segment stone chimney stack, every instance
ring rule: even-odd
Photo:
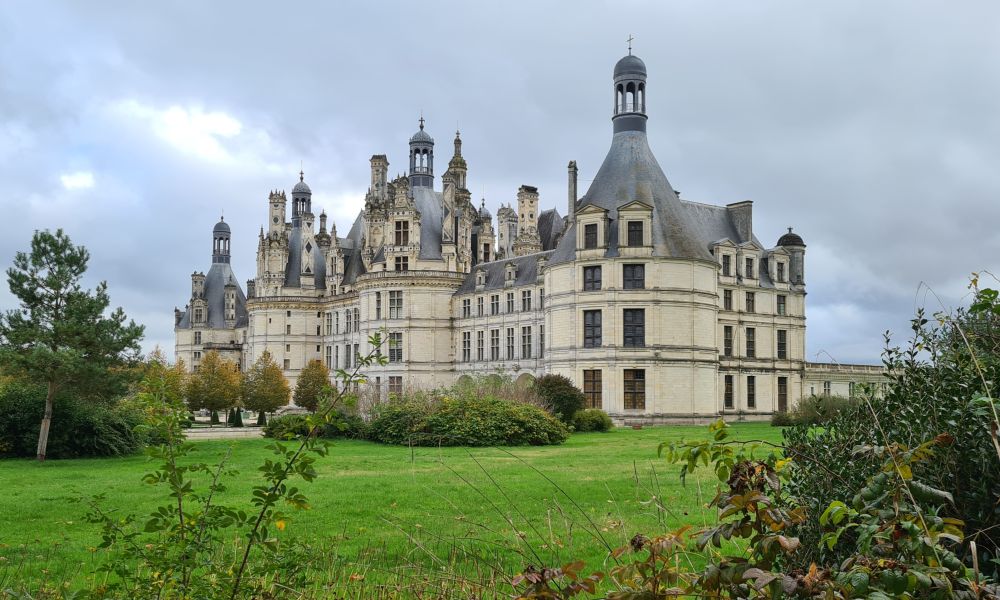
[[[730,204],[726,207],[732,222],[740,238],[739,243],[751,241],[753,237],[752,228],[752,201],[749,200]]]
[[[578,173],[577,165],[575,160],[571,160],[568,165],[568,194],[567,219],[569,223],[573,223],[578,195],[577,189]]]

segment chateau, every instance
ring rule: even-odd
[[[806,243],[790,229],[770,247],[754,236],[751,201],[715,206],[680,199],[653,155],[647,139],[647,74],[644,62],[630,53],[614,65],[611,149],[585,194],[579,197],[576,162],[569,161],[565,217],[556,210],[540,210],[539,190],[526,184],[517,189],[516,207],[500,206],[495,220],[482,201],[477,209],[467,186],[468,169],[458,132],[439,187],[435,176],[435,143],[420,120],[420,128],[409,140],[409,175],[389,180],[387,155],[371,156],[371,178],[363,209],[343,238],[323,212],[316,218],[303,172],[290,192],[272,191],[267,200],[267,225],[259,232],[256,276],[242,289],[230,265],[230,227],[221,221],[213,227],[212,268],[192,274],[190,299],[184,310],[175,309],[176,356],[196,370],[203,353],[213,349],[245,368],[268,350],[292,382],[309,360],[322,360],[331,368],[349,369],[367,349],[367,337],[380,329],[388,333],[388,364],[367,373],[383,393],[448,385],[463,375],[505,373],[517,378],[553,373],[565,375],[583,390],[590,406],[602,408],[618,421],[657,422],[731,414],[759,419],[790,408],[803,396],[825,393],[852,394],[856,383],[879,381],[879,367],[806,362]]]

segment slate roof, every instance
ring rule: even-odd
[[[558,210],[553,208],[544,211],[539,214],[538,227],[539,236],[540,236],[543,250],[554,250],[560,234],[564,231],[565,225],[565,219],[559,215]]]
[[[411,190],[416,208],[421,215],[419,259],[442,259],[441,246],[443,223],[443,193],[436,191],[429,187],[421,186],[414,186]]]
[[[226,329],[225,318],[225,287],[228,282],[236,286],[236,327],[245,327],[248,323],[248,315],[246,307],[246,296],[229,263],[214,263],[206,275],[204,286],[204,293],[207,306],[206,327],[216,329]],[[191,319],[191,310],[187,309],[183,314],[176,328],[187,329],[192,328]]]
[[[607,210],[611,223],[607,256],[618,256],[618,208],[638,200],[653,207],[652,242],[654,256],[712,260],[708,245],[700,237],[697,224],[692,222],[691,211],[685,209],[652,153],[645,132],[637,131],[623,131],[614,134],[611,147],[588,191],[579,202],[578,209],[591,205]],[[562,238],[553,257],[553,262],[565,262],[575,258],[575,236],[567,232]]]
[[[502,259],[486,263],[480,263],[468,274],[461,287],[457,290],[456,294],[476,292],[476,281],[477,273],[485,270],[487,275],[484,290],[497,290],[505,287],[506,273],[506,265],[513,262],[516,267],[516,273],[514,287],[536,284],[537,280],[537,263],[540,258],[549,258],[552,254],[551,250],[508,259]]]

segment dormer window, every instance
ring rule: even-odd
[[[481,270],[477,272],[476,279],[476,283],[479,287],[485,285],[486,279],[486,275],[484,271]]]
[[[405,246],[409,244],[409,221],[395,221],[395,246]]]
[[[749,279],[755,278],[754,273],[754,259],[749,257],[745,258],[745,267],[744,276]]]
[[[596,249],[598,246],[598,225],[594,223],[585,225],[584,240],[584,249]]]
[[[515,280],[517,272],[516,266],[513,264],[507,264],[505,272],[505,278],[507,282],[512,282]]]
[[[643,246],[643,221],[629,221],[627,224],[627,238],[628,246],[633,247],[638,247]]]
[[[785,263],[779,261],[776,266],[776,278],[778,282],[784,283],[786,278],[785,271]]]
[[[727,254],[722,254],[722,272],[723,276],[732,276],[732,259],[731,255]]]

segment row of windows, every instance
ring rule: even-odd
[[[532,310],[533,302],[533,297],[532,290],[521,290],[521,312],[528,312]],[[492,294],[489,300],[489,315],[500,315],[500,294]],[[461,317],[467,318],[472,316],[472,298],[463,298],[462,301]],[[505,313],[511,313],[515,312],[515,292],[507,292],[506,296]],[[481,317],[485,315],[485,298],[481,296],[476,299],[476,314]],[[539,304],[543,306],[544,300],[544,289],[539,289]]]
[[[623,407],[628,410],[644,410],[646,405],[646,381],[644,369],[623,369]],[[587,408],[602,408],[602,371],[598,369],[583,371],[583,390],[585,398],[585,404]]]
[[[788,334],[787,330],[776,330],[776,358],[784,360],[788,358]],[[756,328],[749,327],[745,329],[745,357],[750,358],[756,358]],[[734,326],[725,325],[723,329],[723,356],[730,357],[734,355],[733,351],[734,343]]]
[[[622,313],[623,347],[645,347],[645,309],[623,309]],[[602,310],[585,310],[583,314],[584,320],[584,348],[590,348],[601,347],[603,338]]]
[[[745,405],[747,409],[756,409],[756,376],[746,375],[745,392]],[[777,407],[779,411],[783,412],[787,411],[788,403],[788,377],[777,377],[778,388]],[[725,375],[724,380],[723,402],[725,409],[733,409],[735,406],[734,395],[734,375]]]
[[[745,294],[745,313],[756,313],[756,293],[748,290]],[[787,314],[787,296],[779,293],[776,297],[776,315],[783,316]],[[729,289],[723,289],[723,310],[729,311],[733,311],[733,290]]]
[[[743,276],[748,279],[756,279],[757,277],[754,269],[755,265],[755,260],[751,257],[746,257],[744,261],[744,267]],[[732,256],[728,254],[722,254],[722,276],[734,276],[732,261]],[[786,283],[786,266],[784,262],[776,262],[776,279],[778,283]]]
[[[489,346],[487,355],[486,338],[486,332],[481,330],[475,332],[476,341],[475,354],[475,361],[496,360],[511,360],[515,360],[515,328],[507,327],[505,336],[504,355],[501,354],[501,329],[489,329]],[[521,351],[519,359],[529,359],[533,357],[533,326],[522,326],[520,334]],[[462,331],[462,362],[473,362],[472,331]],[[538,358],[542,358],[544,354],[544,325],[538,325]]]
[[[623,278],[622,289],[644,289],[645,285],[644,264],[623,264]],[[602,289],[602,266],[587,266],[583,268],[583,291],[594,291]]]
[[[626,243],[628,247],[640,247],[644,245],[643,226],[643,221],[628,221],[626,225]],[[584,225],[584,249],[596,249],[600,246],[598,238],[598,224],[594,223]]]

